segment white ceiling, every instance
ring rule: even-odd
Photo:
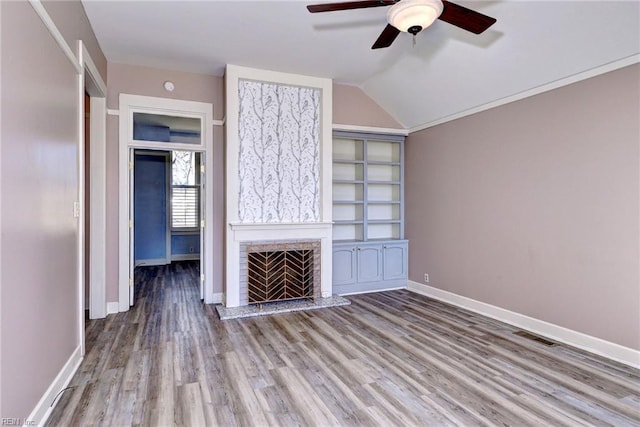
[[[308,13],[304,5],[322,1],[105,1],[83,0],[84,7],[108,61],[200,73],[222,75],[226,63],[265,69],[333,78],[338,82],[357,85],[407,128],[413,128],[607,64],[624,59],[637,61],[640,54],[640,1],[461,1],[457,3],[498,19],[497,23],[482,35],[474,35],[440,21],[418,35],[414,47],[409,34],[401,34],[390,48],[375,50],[369,49],[386,24],[386,7],[315,14]]]

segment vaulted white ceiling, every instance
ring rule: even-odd
[[[482,35],[475,35],[440,21],[418,35],[414,47],[410,35],[402,33],[390,48],[377,50],[369,49],[386,24],[386,7],[314,14],[307,13],[305,5],[322,1],[105,1],[83,0],[84,7],[108,61],[209,74],[222,75],[226,63],[279,71],[333,78],[338,82],[358,85],[403,125],[412,128],[435,122],[487,104],[618,61],[625,63],[638,62],[640,55],[640,1],[461,1],[457,3],[498,19],[497,23]]]

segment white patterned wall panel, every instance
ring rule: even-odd
[[[238,169],[239,187],[238,220],[243,223],[285,223],[316,222],[320,220],[320,89],[291,86],[246,80],[239,80],[238,92],[239,100],[239,148]]]

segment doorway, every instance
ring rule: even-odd
[[[191,270],[198,270],[198,279],[202,270],[201,257],[203,250],[204,230],[201,218],[206,197],[202,189],[204,178],[204,156],[202,152],[185,150],[161,150],[133,149],[133,269],[134,291],[142,276],[147,277],[149,271],[161,272],[165,269],[150,269],[150,267],[167,266],[173,263],[189,263]],[[204,299],[204,288],[199,280],[200,300]],[[135,296],[131,303],[135,303]]]
[[[134,193],[135,175],[135,153],[141,150],[168,152],[176,151],[198,153],[200,188],[199,236],[200,250],[200,293],[205,303],[213,303],[213,284],[211,275],[213,260],[209,254],[213,245],[213,214],[212,197],[205,197],[207,190],[212,188],[212,174],[204,172],[212,170],[213,132],[213,104],[125,94],[120,94],[119,123],[119,232],[118,236],[119,254],[119,274],[118,279],[119,311],[127,311],[135,299],[135,289],[134,270],[136,266]],[[183,257],[195,256],[196,246],[188,245],[187,250],[193,249],[193,253],[182,254]],[[171,251],[164,250],[164,262],[171,261]],[[185,199],[191,194],[188,189],[182,189],[182,195]],[[167,236],[164,240],[165,244],[174,236]],[[171,223],[167,229],[175,228],[175,224]]]

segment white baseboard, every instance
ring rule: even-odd
[[[212,304],[221,304],[223,300],[223,293],[214,293],[213,295]]]
[[[117,302],[108,302],[107,305],[107,315],[110,314],[118,313],[119,311],[119,302],[115,301]]]
[[[200,258],[200,254],[198,253],[191,253],[187,254],[179,254],[171,255],[171,261],[180,261],[195,260],[199,260]]]
[[[156,259],[144,259],[134,260],[134,265],[135,267],[142,266],[153,266],[166,265],[170,263],[166,258],[160,258]]]
[[[407,289],[407,285],[402,285],[404,286],[399,286],[381,289],[369,290],[354,292],[340,294],[340,296],[358,295],[361,294],[375,293],[389,291],[401,289]]]
[[[534,318],[479,301],[413,281],[408,281],[408,290],[460,307],[529,331],[559,342],[579,348],[584,350],[636,368],[640,368],[640,351],[626,347],[595,337]]]
[[[82,360],[81,351],[81,346],[78,346],[75,350],[41,398],[27,419],[33,425],[40,425],[44,424],[55,406],[53,404],[56,397],[61,390],[67,387],[73,376],[77,370]],[[54,403],[57,404],[61,396],[59,396]]]

